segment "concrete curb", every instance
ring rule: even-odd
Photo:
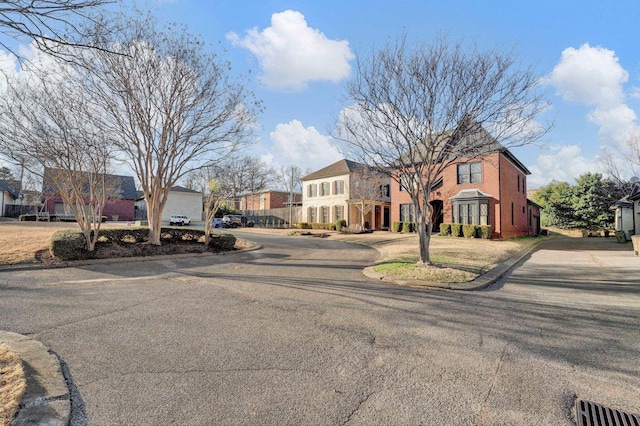
[[[373,265],[364,269],[363,273],[370,278],[399,285],[413,287],[422,287],[446,289],[455,290],[470,291],[483,289],[493,284],[502,278],[505,274],[511,270],[527,256],[534,251],[541,245],[547,241],[549,241],[549,237],[543,237],[545,238],[527,247],[511,258],[482,275],[471,281],[463,283],[434,283],[418,280],[410,280],[398,279],[393,277],[378,273],[373,270]]]
[[[257,244],[253,247],[246,249],[218,252],[192,253],[145,256],[123,257],[117,257],[105,259],[91,259],[72,261],[64,261],[59,263],[46,265],[44,264],[27,264],[5,265],[0,265],[0,272],[39,270],[64,268],[85,266],[92,265],[101,265],[119,263],[134,263],[138,262],[171,259],[175,259],[212,256],[221,255],[229,255],[243,253],[260,249],[264,246]]]
[[[19,410],[11,426],[40,425],[60,426],[69,424],[71,413],[70,393],[57,356],[53,354],[41,343],[27,336],[15,333],[0,331],[0,339],[10,350],[18,355],[22,361],[26,382],[26,390],[20,405]]]

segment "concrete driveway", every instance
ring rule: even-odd
[[[378,256],[373,249],[329,239],[242,234],[265,245],[262,250],[242,254],[92,266],[57,270],[0,273],[0,329],[33,336],[49,347],[64,361],[79,392],[73,401],[73,424],[109,425],[114,424],[388,424],[571,425],[571,406],[578,397],[638,414],[640,404],[640,259],[608,239],[552,239],[505,279],[480,293],[404,289],[367,279],[360,271]]]

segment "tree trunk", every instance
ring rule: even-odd
[[[426,208],[421,209],[416,207],[416,224],[419,236],[420,254],[420,259],[418,263],[419,264],[432,266],[430,259],[430,240],[433,226],[432,219],[432,208],[430,204],[427,204]],[[426,215],[424,212],[426,209]]]

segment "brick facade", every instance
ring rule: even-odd
[[[536,210],[535,206],[528,206],[526,192],[526,177],[529,173],[511,154],[506,151],[491,154],[475,159],[452,164],[443,171],[442,178],[442,184],[437,186],[431,193],[431,201],[436,209],[433,232],[439,232],[439,223],[453,223],[455,218],[454,203],[451,199],[462,191],[469,190],[477,190],[484,194],[488,195],[488,224],[492,226],[493,231],[492,238],[510,238],[529,235],[531,232],[528,220],[530,210],[533,221]],[[401,191],[398,182],[394,179],[391,185],[391,222],[400,222],[402,205],[411,203],[409,195],[406,191]],[[458,184],[458,166],[462,163],[480,163],[482,172],[480,182]]]
[[[240,210],[267,210],[288,207],[289,203],[289,192],[281,191],[267,191],[263,192],[245,195],[241,201]],[[302,203],[302,194],[294,193],[294,204],[298,204]]]

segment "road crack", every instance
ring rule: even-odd
[[[486,409],[486,405],[492,393],[494,387],[497,381],[501,371],[508,350],[509,344],[507,343],[503,350],[496,369],[493,376],[488,392],[481,405],[481,407],[475,422],[473,424],[478,425],[483,416]]]

